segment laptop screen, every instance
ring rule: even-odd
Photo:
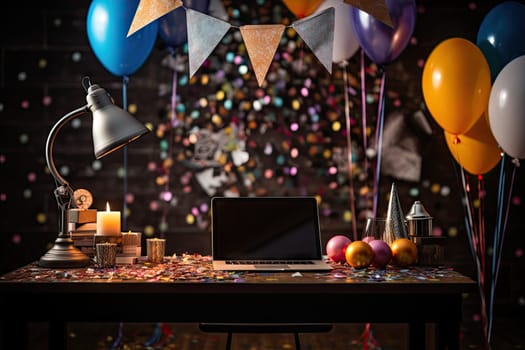
[[[315,197],[213,197],[212,202],[212,251],[214,259],[225,260],[232,260],[297,259],[301,260],[316,259],[322,259],[318,209]]]

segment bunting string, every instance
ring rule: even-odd
[[[345,102],[345,113],[346,131],[347,153],[347,160],[349,183],[349,187],[350,209],[353,216],[351,221],[352,223],[353,237],[353,241],[358,240],[357,229],[357,224],[356,222],[357,218],[355,215],[355,193],[353,179],[352,149],[351,130],[350,110],[349,97],[348,95],[349,91],[349,86],[347,68],[348,62],[344,60],[341,64],[343,71],[344,94]]]

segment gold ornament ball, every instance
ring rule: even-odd
[[[407,238],[398,238],[391,243],[392,256],[391,263],[397,266],[407,266],[415,264],[417,262],[418,252],[416,244],[411,240]]]
[[[345,256],[347,263],[351,266],[355,268],[364,268],[369,266],[374,258],[374,254],[373,250],[369,244],[363,241],[352,241],[347,247],[345,251]]]

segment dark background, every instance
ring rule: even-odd
[[[50,128],[61,116],[85,104],[85,93],[80,83],[84,75],[107,89],[120,106],[126,89],[128,107],[140,121],[150,126],[153,132],[127,148],[128,195],[123,194],[123,152],[118,152],[96,162],[92,153],[91,118],[85,117],[65,127],[58,136],[55,151],[55,161],[60,171],[75,189],[86,188],[94,195],[93,208],[103,210],[107,200],[114,210],[122,210],[125,196],[127,204],[126,230],[140,231],[148,236],[167,237],[169,253],[195,252],[210,253],[209,216],[210,184],[198,182],[198,174],[209,168],[224,181],[212,189],[215,195],[317,195],[321,200],[321,223],[324,242],[337,233],[353,235],[352,218],[359,233],[371,208],[370,194],[374,187],[372,169],[365,168],[361,121],[360,50],[349,59],[347,70],[351,87],[350,104],[354,160],[353,185],[349,182],[345,155],[347,144],[343,133],[331,130],[335,121],[345,125],[342,66],[335,64],[330,76],[296,34],[287,32],[277,51],[290,57],[274,61],[269,72],[279,76],[259,88],[252,70],[243,76],[224,57],[229,52],[239,55],[245,64],[250,64],[236,29],[232,29],[192,79],[188,80],[187,54],[182,46],[170,51],[160,37],[145,63],[124,83],[124,79],[107,72],[92,52],[86,33],[86,17],[90,1],[53,1],[3,5],[1,15],[0,128],[1,132],[0,157],[0,273],[37,259],[49,248],[57,233],[57,208],[53,194],[54,185],[45,163],[45,142]],[[383,174],[379,181],[378,216],[385,216],[392,182],[396,187],[405,215],[415,200],[420,200],[431,215],[436,233],[445,237],[445,262],[477,279],[465,224],[464,191],[457,166],[447,148],[442,131],[425,108],[421,90],[421,78],[424,61],[438,43],[454,36],[474,41],[483,17],[498,1],[417,1],[418,11],[413,39],[398,59],[385,67],[386,121],[398,114],[408,121],[417,111],[423,112],[433,131],[430,136],[409,125],[404,131],[414,138],[418,155],[423,157],[419,181],[410,181]],[[518,169],[511,196],[496,299],[496,315],[522,318],[525,305],[523,246],[523,171]],[[231,25],[289,23],[297,19],[280,1],[241,2],[223,0]],[[240,166],[233,164],[229,148],[219,150],[225,162],[204,167],[196,159],[196,148],[187,140],[192,133],[203,134],[204,130],[223,138],[229,135],[231,144],[243,145],[250,161]],[[496,220],[499,171],[498,166],[481,178],[486,192],[480,214],[484,221],[488,260]],[[379,95],[380,69],[365,56],[369,145],[375,130]],[[171,93],[174,70],[169,63],[170,59],[177,58],[177,127],[170,128]],[[282,105],[269,105],[258,111],[250,107],[252,102],[264,95],[282,99]],[[233,106],[229,110],[215,98],[217,91],[227,91]],[[356,195],[356,212],[349,216],[352,185]],[[292,159],[288,150],[294,146],[299,150],[299,157]],[[300,130],[292,133],[289,128],[293,122],[299,122]],[[469,175],[472,188],[478,187],[478,177]],[[238,126],[237,133],[227,134],[232,122]],[[311,108],[317,111],[318,122],[308,115]],[[305,85],[310,93],[305,97],[298,93]],[[164,201],[163,192],[171,192],[172,200]],[[330,166],[337,166],[338,174],[327,173]],[[294,100],[301,102],[298,111],[291,108]],[[290,175],[289,168],[296,166],[298,175]],[[268,169],[273,170],[271,178],[263,176]],[[272,145],[272,154],[264,153],[267,146]],[[477,319],[475,309],[467,319]],[[470,301],[475,305],[477,296],[470,296]],[[212,118],[215,113],[221,118],[219,122]],[[290,42],[298,45],[290,50]]]

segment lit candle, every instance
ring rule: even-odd
[[[121,231],[120,212],[118,211],[110,211],[109,202],[106,206],[106,212],[102,211],[97,212],[97,218],[96,229],[98,235],[121,235]]]

